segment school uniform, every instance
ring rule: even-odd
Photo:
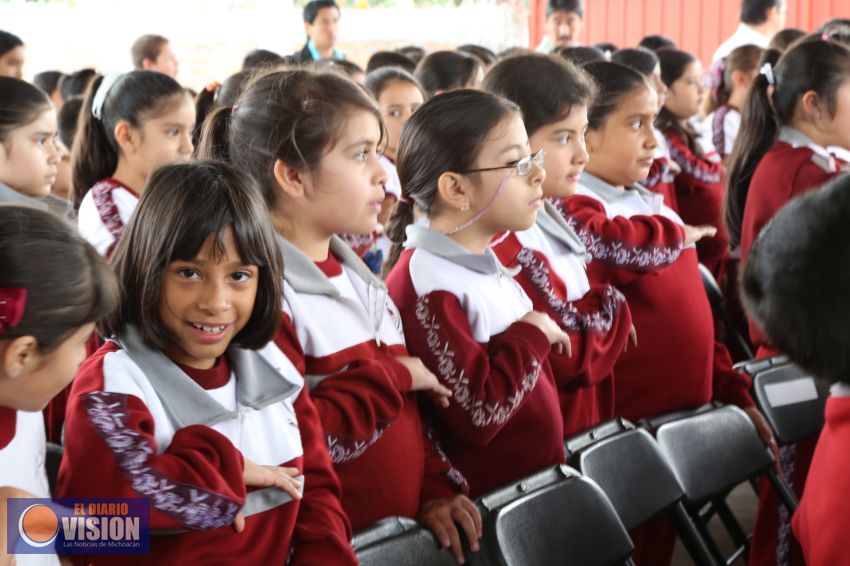
[[[639,346],[628,350],[615,365],[617,414],[633,421],[685,408],[700,406],[713,398],[747,407],[754,405],[748,393],[749,378],[732,370],[728,352],[714,340],[714,328],[711,310],[701,282],[694,245],[683,247],[684,235],[681,218],[662,202],[662,198],[639,186],[621,190],[586,172],[581,179],[576,196],[566,199],[562,208],[566,219],[590,250],[595,260],[588,266],[591,276],[615,285],[626,297],[638,335]]]
[[[731,155],[741,124],[741,115],[740,111],[731,105],[726,104],[719,107],[707,117],[704,123],[704,135],[710,138],[713,145],[719,156],[723,159]]]
[[[615,414],[633,421],[702,405],[714,398],[744,406],[753,404],[748,392],[749,378],[732,370],[728,351],[715,341],[712,313],[700,279],[694,245],[683,247],[684,234],[680,217],[663,203],[662,197],[639,186],[621,190],[588,173],[583,173],[576,195],[565,200],[561,209],[567,221],[590,249],[595,259],[588,267],[599,280],[614,284],[626,296],[640,343],[622,355],[615,366]],[[658,565],[670,563],[675,542],[675,532],[668,520],[661,516],[631,533],[636,549],[634,556],[637,564]]]
[[[139,200],[139,194],[133,189],[112,178],[107,178],[98,182],[85,194],[78,211],[77,220],[80,233],[85,240],[92,244],[101,255],[110,257],[115,245]]]
[[[850,565],[850,550],[847,546],[846,535],[846,511],[850,498],[850,465],[847,447],[850,443],[850,385],[836,383],[833,387],[825,409],[825,425],[820,435],[806,482],[806,489],[792,521],[793,531],[802,548],[806,563],[810,566],[833,566]]]
[[[17,488],[23,490],[37,498],[47,498],[51,496],[45,471],[46,443],[43,420],[40,412],[26,412],[0,406],[0,486]],[[16,564],[23,566],[49,566],[58,565],[59,561],[57,555],[44,555],[16,554]]]
[[[544,210],[540,211],[533,226],[527,230],[515,233],[507,233],[494,239],[492,247],[501,263],[510,268],[521,268],[515,277],[531,300],[535,310],[548,313],[570,336],[573,356],[551,352],[549,358],[558,388],[565,438],[614,416],[614,393],[613,366],[621,353],[631,327],[631,317],[623,295],[611,285],[592,285],[586,274],[586,266],[592,259],[585,246],[551,203],[546,201]]]
[[[25,205],[44,210],[48,210],[48,205],[44,200],[28,196],[13,189],[6,184],[0,183],[0,203],[19,205]]]
[[[822,186],[840,171],[835,159],[826,149],[816,144],[799,130],[786,126],[781,128],[777,142],[767,152],[757,166],[751,180],[744,210],[741,231],[741,262],[743,266],[755,240],[762,229],[778,211],[794,197]],[[757,357],[766,357],[776,352],[767,346],[757,327],[750,322],[750,337],[759,350]]]
[[[466,482],[431,439],[420,417],[416,396],[411,389],[411,374],[396,358],[408,355],[398,311],[389,296],[386,287],[339,238],[332,238],[328,260],[315,264],[297,248],[282,238],[278,238],[285,265],[283,330],[275,341],[293,358],[303,373],[321,418],[332,461],[342,484],[342,504],[356,531],[388,516],[417,517],[423,504],[429,501],[450,497],[466,491]]]
[[[750,185],[744,210],[741,233],[741,264],[745,264],[749,251],[761,230],[784,205],[797,196],[818,188],[839,173],[839,167],[833,155],[795,128],[783,126],[777,141],[764,156],[755,169]],[[801,549],[790,533],[790,518],[768,483],[762,481],[757,519],[753,535],[750,562],[754,565],[791,564],[804,565]],[[810,439],[781,448],[780,463],[786,479],[799,498],[803,495],[816,441]],[[768,357],[777,353],[765,340],[756,324],[751,319],[749,323],[751,341],[758,348],[756,357]]]
[[[166,534],[151,537],[151,553],[138,562],[233,563],[292,562],[305,564],[356,563],[348,542],[351,530],[339,504],[339,483],[330,466],[316,410],[305,389],[302,377],[284,354],[273,343],[255,352],[232,345],[211,370],[198,370],[177,365],[160,352],[145,346],[137,330],[129,326],[82,365],[73,388],[67,414],[64,456],[56,492],[63,497],[145,497],[151,499],[151,528]],[[258,464],[296,467],[303,476],[303,500],[295,500],[278,488],[246,489],[243,477],[243,456]],[[233,531],[233,519],[240,509],[247,519],[244,533]],[[135,560],[132,556],[103,557],[105,561],[117,564]]]
[[[722,281],[729,254],[729,243],[723,220],[723,211],[724,189],[723,183],[724,169],[720,161],[698,156],[688,145],[685,139],[675,131],[669,129],[664,132],[672,159],[681,169],[674,182],[679,215],[685,223],[696,226],[707,225],[718,228],[714,236],[701,238],[696,244],[697,256],[700,262],[707,266],[718,281]]]
[[[653,128],[657,144],[654,158],[647,178],[640,184],[651,191],[661,194],[664,198],[664,203],[674,211],[678,210],[678,206],[676,200],[674,181],[675,177],[672,172],[670,167],[671,159],[670,152],[665,139],[662,133],[657,128]]]
[[[545,334],[535,326],[519,320],[533,309],[531,301],[514,278],[518,270],[505,267],[489,247],[485,254],[474,254],[447,236],[422,226],[407,226],[405,249],[387,280],[391,295],[400,310],[409,351],[422,359],[425,364],[453,394],[448,408],[439,408],[428,402],[428,413],[434,420],[438,437],[450,459],[469,481],[471,496],[476,497],[537,470],[564,462],[563,425],[554,378],[548,359],[551,347]]]

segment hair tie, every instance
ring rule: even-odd
[[[18,325],[23,315],[26,306],[27,290],[23,288],[0,288],[0,335],[4,334],[7,329]]]
[[[236,103],[235,102],[231,109],[231,117],[235,114],[237,110],[239,105]]]
[[[825,42],[831,41],[830,40],[830,34],[826,32],[824,32],[821,36],[821,40]]]
[[[775,86],[775,79],[772,67],[770,63],[765,63],[760,70],[760,74],[764,76],[767,80],[768,84],[771,86]]]
[[[723,88],[726,68],[726,58],[722,58],[715,63],[708,71],[708,79],[713,98],[717,100],[721,89]]]
[[[399,202],[406,204],[410,206],[414,206],[415,202],[406,195],[402,194],[399,197]]]
[[[122,75],[121,73],[105,73],[103,78],[93,98],[91,111],[93,116],[102,121],[102,114],[104,105],[109,91],[112,87]]]

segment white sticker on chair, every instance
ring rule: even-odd
[[[810,377],[805,377],[781,383],[765,385],[764,389],[767,399],[769,405],[774,408],[815,400],[819,397],[814,380]]]

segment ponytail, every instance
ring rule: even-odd
[[[814,40],[799,43],[786,52],[772,70],[775,85],[770,85],[767,77],[761,74],[753,82],[743,111],[740,131],[731,155],[728,179],[727,202],[725,214],[731,245],[736,246],[740,244],[743,215],[751,180],[758,164],[778,138],[780,127],[791,123],[800,99],[808,92],[813,91],[833,117],[836,111],[837,103],[836,93],[850,75],[850,51],[840,44],[828,41]]]
[[[200,140],[195,150],[195,160],[207,160],[230,161],[229,140],[229,128],[231,115],[233,111],[233,107],[220,107],[204,119],[200,135]]]
[[[405,239],[407,226],[414,222],[414,206],[426,214],[430,214],[434,201],[437,197],[439,177],[447,171],[463,171],[472,168],[489,133],[502,121],[513,113],[519,114],[519,108],[514,103],[494,94],[477,90],[460,89],[431,98],[416,111],[402,129],[397,162],[398,173],[402,188],[402,195],[392,211],[387,227],[387,235],[393,244],[383,269],[383,276],[387,275],[398,261]]]
[[[392,210],[386,229],[386,235],[392,243],[391,247],[382,269],[382,278],[386,278],[398,261],[402,251],[404,242],[406,238],[406,227],[414,222],[414,204],[406,197],[402,200],[398,200]]]
[[[219,85],[214,84],[207,87],[200,91],[194,100],[195,110],[195,127],[192,136],[193,146],[198,147],[203,126],[206,118],[213,110]]]
[[[106,132],[103,122],[93,116],[92,109],[93,100],[104,79],[102,74],[93,81],[86,92],[78,121],[77,132],[71,151],[72,157],[72,168],[73,206],[78,210],[84,196],[92,186],[102,179],[112,174],[117,167],[118,159],[117,144],[114,139],[114,134]]]
[[[126,122],[134,128],[140,129],[146,120],[169,111],[187,96],[186,92],[172,77],[153,71],[133,71],[120,76],[111,84],[103,85],[104,77],[97,77],[90,86],[85,97],[78,124],[78,131],[72,151],[74,198],[75,207],[78,208],[86,192],[99,181],[114,174],[118,164],[119,147],[114,136],[115,127],[121,122]],[[93,103],[98,91],[104,85],[106,92],[100,93],[98,117],[93,113]]]
[[[742,115],[742,123],[730,159],[725,217],[731,246],[736,247],[740,244],[743,215],[751,180],[757,166],[764,155],[776,141],[781,126],[779,117],[774,110],[770,97],[770,87],[767,77],[761,74],[753,81]]]

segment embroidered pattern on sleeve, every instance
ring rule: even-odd
[[[455,352],[451,350],[448,341],[443,342],[440,332],[440,325],[429,309],[429,298],[425,295],[416,302],[415,315],[426,336],[426,343],[430,353],[437,361],[437,372],[442,380],[452,391],[452,400],[470,415],[473,426],[481,428],[495,424],[500,425],[506,422],[524,398],[534,387],[539,377],[542,367],[540,361],[532,359],[523,378],[518,384],[518,389],[502,401],[495,401],[488,403],[472,394],[469,387],[469,381],[463,368],[458,369],[455,363]]]
[[[566,214],[563,218],[576,233],[594,259],[622,268],[644,270],[670,265],[678,259],[682,249],[681,245],[673,247],[657,246],[638,247],[621,241],[606,241],[600,236],[589,231],[573,216]]]
[[[241,506],[237,501],[198,487],[174,482],[148,464],[149,458],[155,454],[152,446],[138,432],[127,427],[129,412],[127,408],[127,395],[99,391],[87,394],[84,398],[86,416],[115,458],[120,469],[135,491],[144,496],[150,497],[154,508],[190,529],[209,530],[232,524]]]
[[[384,425],[377,428],[370,439],[364,440],[343,439],[339,437],[327,434],[327,442],[330,456],[333,464],[342,464],[356,459],[363,455],[368,448],[379,440],[389,425]]]
[[[517,257],[518,261],[530,275],[533,284],[552,310],[558,314],[562,328],[574,332],[590,331],[606,335],[611,329],[616,311],[620,305],[625,302],[625,298],[618,290],[611,286],[606,286],[600,310],[589,313],[582,313],[577,310],[572,302],[564,300],[557,295],[551,285],[551,273],[544,261],[536,257],[533,251],[523,247]]]
[[[439,458],[449,467],[445,472],[446,477],[455,485],[465,490],[469,489],[468,482],[461,472],[453,465],[444,452],[440,444],[435,435],[432,427],[428,426],[425,431],[427,439],[430,441],[434,451]]]
[[[671,144],[670,149],[671,158],[679,165],[684,173],[704,183],[711,184],[721,183],[723,174],[722,169],[718,167],[708,167],[704,165],[704,162],[693,156],[687,156],[676,144]]]
[[[109,181],[101,181],[94,186],[91,190],[94,203],[101,220],[113,237],[114,240],[107,251],[107,257],[109,257],[124,229],[124,223],[121,218],[118,208],[113,199],[113,190],[119,187]]]

